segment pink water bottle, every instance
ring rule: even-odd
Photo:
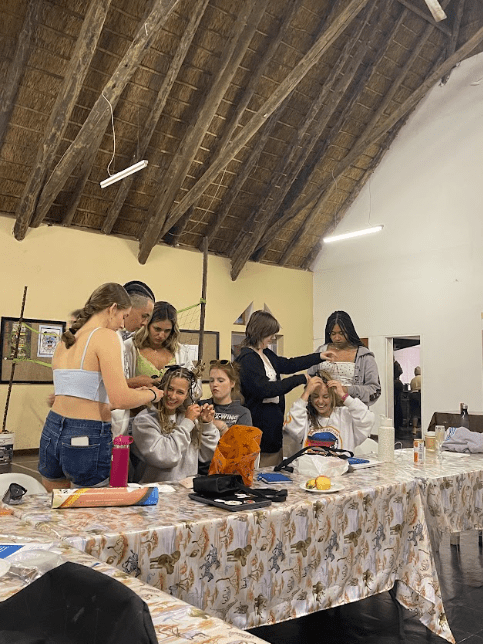
[[[133,442],[133,438],[130,436],[119,436],[114,439],[111,459],[110,482],[110,487],[126,487],[128,480],[129,458],[129,445]]]

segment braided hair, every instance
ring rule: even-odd
[[[352,321],[349,315],[344,311],[335,311],[327,319],[325,330],[325,344],[331,344],[331,333],[335,325],[337,324],[349,343],[354,346],[364,346],[355,329]]]
[[[188,381],[188,390],[186,398],[181,405],[177,408],[175,413],[182,412],[184,413],[194,401],[194,388],[196,384],[196,376],[187,368],[175,365],[171,367],[167,367],[161,379],[159,388],[163,390],[165,395],[172,380],[176,378],[180,378]],[[157,404],[158,418],[161,434],[166,435],[171,434],[176,426],[176,422],[172,420],[164,405],[163,398]],[[197,437],[200,433],[196,421],[194,432]]]
[[[87,323],[90,318],[95,314],[105,310],[114,304],[121,310],[131,308],[131,303],[129,295],[121,285],[116,283],[106,283],[97,288],[90,296],[83,308],[76,310],[76,318],[72,323],[71,327],[63,333],[61,339],[68,350],[75,342],[75,335],[78,330]]]

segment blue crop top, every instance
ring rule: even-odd
[[[65,395],[89,400],[97,402],[109,404],[109,400],[102,377],[101,372],[84,370],[83,365],[87,349],[93,333],[98,330],[99,326],[91,332],[87,340],[82,357],[79,369],[54,369],[53,373],[54,389],[55,395]]]

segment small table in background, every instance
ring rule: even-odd
[[[427,431],[434,431],[434,427],[437,425],[443,425],[447,428],[452,427],[460,427],[460,421],[461,417],[459,412],[434,412],[428,427]],[[476,432],[483,433],[483,412],[473,412],[469,414],[469,422],[470,426],[469,429]]]

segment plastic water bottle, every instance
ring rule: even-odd
[[[128,482],[129,456],[130,451],[129,447],[133,440],[132,436],[124,436],[122,435],[114,438],[111,460],[110,481],[110,487],[126,487]]]
[[[381,414],[381,421],[378,432],[378,458],[382,461],[394,461],[394,453],[395,431],[392,420]]]

